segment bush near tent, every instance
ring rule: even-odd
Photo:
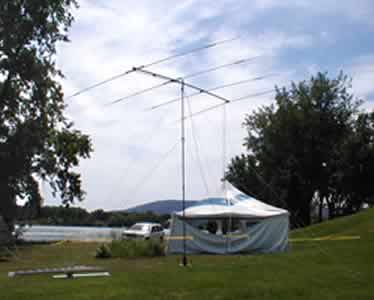
[[[112,257],[112,253],[108,245],[106,244],[102,244],[97,248],[95,257],[98,258],[107,259],[105,258],[110,258]]]
[[[96,254],[104,254],[104,256],[110,253],[110,256],[114,258],[143,257],[156,257],[165,255],[165,246],[163,242],[158,240],[139,240],[135,239],[133,240],[113,240],[107,247],[104,252],[103,246],[99,247]]]

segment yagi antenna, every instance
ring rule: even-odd
[[[182,175],[182,215],[183,219],[185,219],[185,202],[186,198],[185,183],[185,86],[195,90],[201,94],[205,94],[209,96],[217,99],[223,102],[219,104],[223,105],[231,102],[230,100],[219,95],[189,83],[185,82],[183,78],[174,78],[158,73],[153,72],[146,70],[142,67],[135,67],[131,69],[134,72],[139,72],[148,76],[161,79],[171,83],[175,83],[180,85],[181,97],[181,155]],[[186,225],[183,221],[183,248],[182,265],[187,267],[186,235]],[[116,101],[111,103],[114,104],[120,101]]]
[[[145,69],[137,67],[133,67],[132,71],[142,73],[152,77],[157,78],[164,80],[166,81],[159,85],[165,85],[171,83],[183,84],[186,87],[196,90],[198,94],[205,94],[218,99],[226,103],[230,102],[231,101],[217,94],[213,93],[208,90],[201,88],[189,83],[185,82],[183,78],[174,78],[157,73],[145,70]],[[116,104],[129,98],[129,97],[125,96],[127,97],[120,98],[116,100],[109,103],[109,105],[111,105]],[[131,97],[138,95],[136,94],[138,93],[134,93]]]
[[[201,70],[197,72],[192,73],[182,77],[178,78],[180,80],[184,79],[184,80],[212,72],[225,68],[236,65],[239,65],[248,62],[252,61],[259,57],[260,56],[255,56],[257,57],[253,57],[237,60],[236,61],[212,67],[212,68]],[[141,95],[169,84],[173,82],[173,79],[170,79],[161,83],[133,93],[129,95],[124,96],[113,101],[108,104],[113,104],[119,102]],[[135,68],[139,71],[145,69],[142,67],[137,67],[139,68]],[[134,72],[134,67],[131,71]],[[179,101],[179,97],[176,99]],[[196,94],[200,94],[199,92]]]
[[[157,65],[177,58],[183,57],[187,55],[207,49],[211,48],[240,39],[240,35],[236,37],[232,38],[213,42],[209,44],[199,47],[183,52],[175,54],[168,56],[138,67],[140,69],[142,69]],[[80,90],[67,97],[66,100],[70,99],[84,93],[103,85],[120,78],[130,74],[134,72],[134,69],[130,69],[123,72],[110,77],[102,81],[96,83]]]
[[[267,75],[254,77],[244,80],[234,82],[222,85],[216,86],[208,89],[206,90],[210,92],[226,88],[244,84],[261,80],[270,77],[278,75],[276,74],[269,74]],[[146,108],[146,110],[152,110],[174,103],[180,100],[179,96],[178,98],[174,98],[150,107]],[[185,98],[191,98],[201,94],[199,92],[195,92],[185,96],[187,97]]]

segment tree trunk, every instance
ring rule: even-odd
[[[335,206],[333,202],[333,200],[331,200],[327,202],[328,210],[329,219],[333,219],[335,216]]]
[[[2,216],[3,220],[11,233],[14,229],[14,220],[15,222],[17,208],[15,198],[9,187],[7,183],[0,182],[0,193],[1,197],[0,202],[0,216]]]
[[[10,245],[14,242],[12,236],[11,231],[9,231],[8,227],[3,220],[3,219],[0,214],[0,248],[4,246],[6,246]]]
[[[302,223],[303,226],[309,226],[311,223],[311,217],[310,204],[308,203],[303,206],[300,212],[300,216]]]
[[[319,222],[320,224],[323,220],[323,197],[321,194],[319,201]]]

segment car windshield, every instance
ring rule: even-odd
[[[146,225],[136,224],[132,226],[131,225],[130,230],[138,231],[142,231],[146,229]]]

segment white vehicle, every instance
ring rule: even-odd
[[[161,225],[157,223],[136,223],[128,229],[124,230],[121,236],[125,239],[142,239],[146,240],[151,239],[155,239],[162,240],[164,236],[164,234],[163,229]]]

